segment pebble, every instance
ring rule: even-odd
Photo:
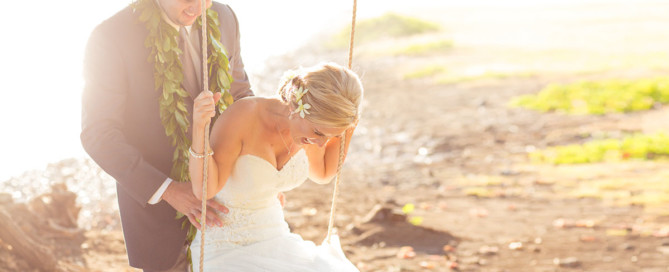
[[[496,246],[482,246],[479,250],[479,254],[486,256],[496,255],[499,251],[499,248]]]
[[[575,268],[580,267],[582,263],[581,262],[578,258],[574,257],[569,257],[563,259],[555,258],[553,261],[554,264],[559,266],[560,267],[571,268]]]
[[[541,248],[538,246],[529,246],[528,249],[532,252],[536,253],[540,253],[541,252]]]
[[[447,245],[443,246],[443,251],[447,253],[454,252],[455,252],[456,248],[451,245]]]
[[[621,248],[626,251],[631,251],[635,249],[635,246],[630,244],[629,244],[626,243],[621,245]]]
[[[420,267],[427,269],[432,269],[436,267],[436,265],[432,262],[422,261],[419,263]]]
[[[522,242],[514,242],[510,243],[508,247],[510,248],[508,249],[515,250],[521,250],[523,249],[523,245]]]
[[[402,246],[396,255],[398,259],[411,259],[415,257],[416,255],[415,251],[414,251],[413,247],[409,246]]]

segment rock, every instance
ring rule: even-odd
[[[448,253],[455,252],[455,250],[456,250],[454,246],[450,245],[444,245],[446,246],[442,246],[444,247],[442,248],[444,252]]]
[[[534,239],[534,243],[537,244],[541,244],[543,241],[541,237],[538,237]]]
[[[433,262],[421,261],[419,264],[421,268],[428,269],[434,269],[436,266],[437,265]]]
[[[669,240],[663,240],[661,244],[661,246],[669,246]]]
[[[499,248],[496,246],[482,246],[479,250],[479,254],[483,255],[484,256],[490,256],[495,255],[499,252]]]
[[[541,252],[541,248],[538,246],[529,246],[528,248],[530,252],[539,253]]]
[[[635,249],[635,246],[630,244],[629,244],[626,243],[621,245],[621,249],[627,251],[631,251]]]
[[[413,247],[409,246],[402,246],[398,252],[397,251],[396,257],[400,259],[413,259],[416,255],[415,251],[414,251]]]
[[[510,248],[508,249],[515,250],[521,250],[523,249],[523,245],[522,242],[514,242],[510,243],[508,247]]]
[[[571,268],[575,268],[580,267],[582,263],[581,262],[578,258],[574,257],[569,257],[563,259],[555,258],[553,261],[554,264],[559,266],[560,267]]]

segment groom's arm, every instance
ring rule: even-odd
[[[95,29],[91,35],[87,46],[84,67],[85,84],[82,99],[82,130],[80,135],[83,147],[93,160],[106,172],[116,179],[122,188],[132,196],[134,200],[144,206],[168,177],[146,161],[138,150],[127,141],[122,129],[124,122],[125,105],[128,94],[127,81],[123,60],[115,43],[105,32],[109,30],[104,28],[104,24]]]

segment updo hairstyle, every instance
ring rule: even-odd
[[[309,91],[301,98],[302,104],[307,104],[311,106],[308,110],[309,114],[305,114],[305,119],[322,126],[337,128],[347,128],[357,121],[360,115],[361,102],[363,97],[363,88],[359,78],[353,71],[335,63],[323,63],[312,67],[289,71],[285,73],[279,87],[279,95],[284,102],[289,104],[293,111],[299,107],[295,94],[300,87]]]

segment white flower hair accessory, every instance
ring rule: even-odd
[[[301,86],[300,88],[294,91],[296,100],[298,104],[298,106],[294,113],[299,113],[299,114],[301,118],[305,118],[305,114],[311,114],[307,111],[312,107],[308,103],[304,103],[302,102],[302,98],[308,91],[308,89],[303,89]]]

